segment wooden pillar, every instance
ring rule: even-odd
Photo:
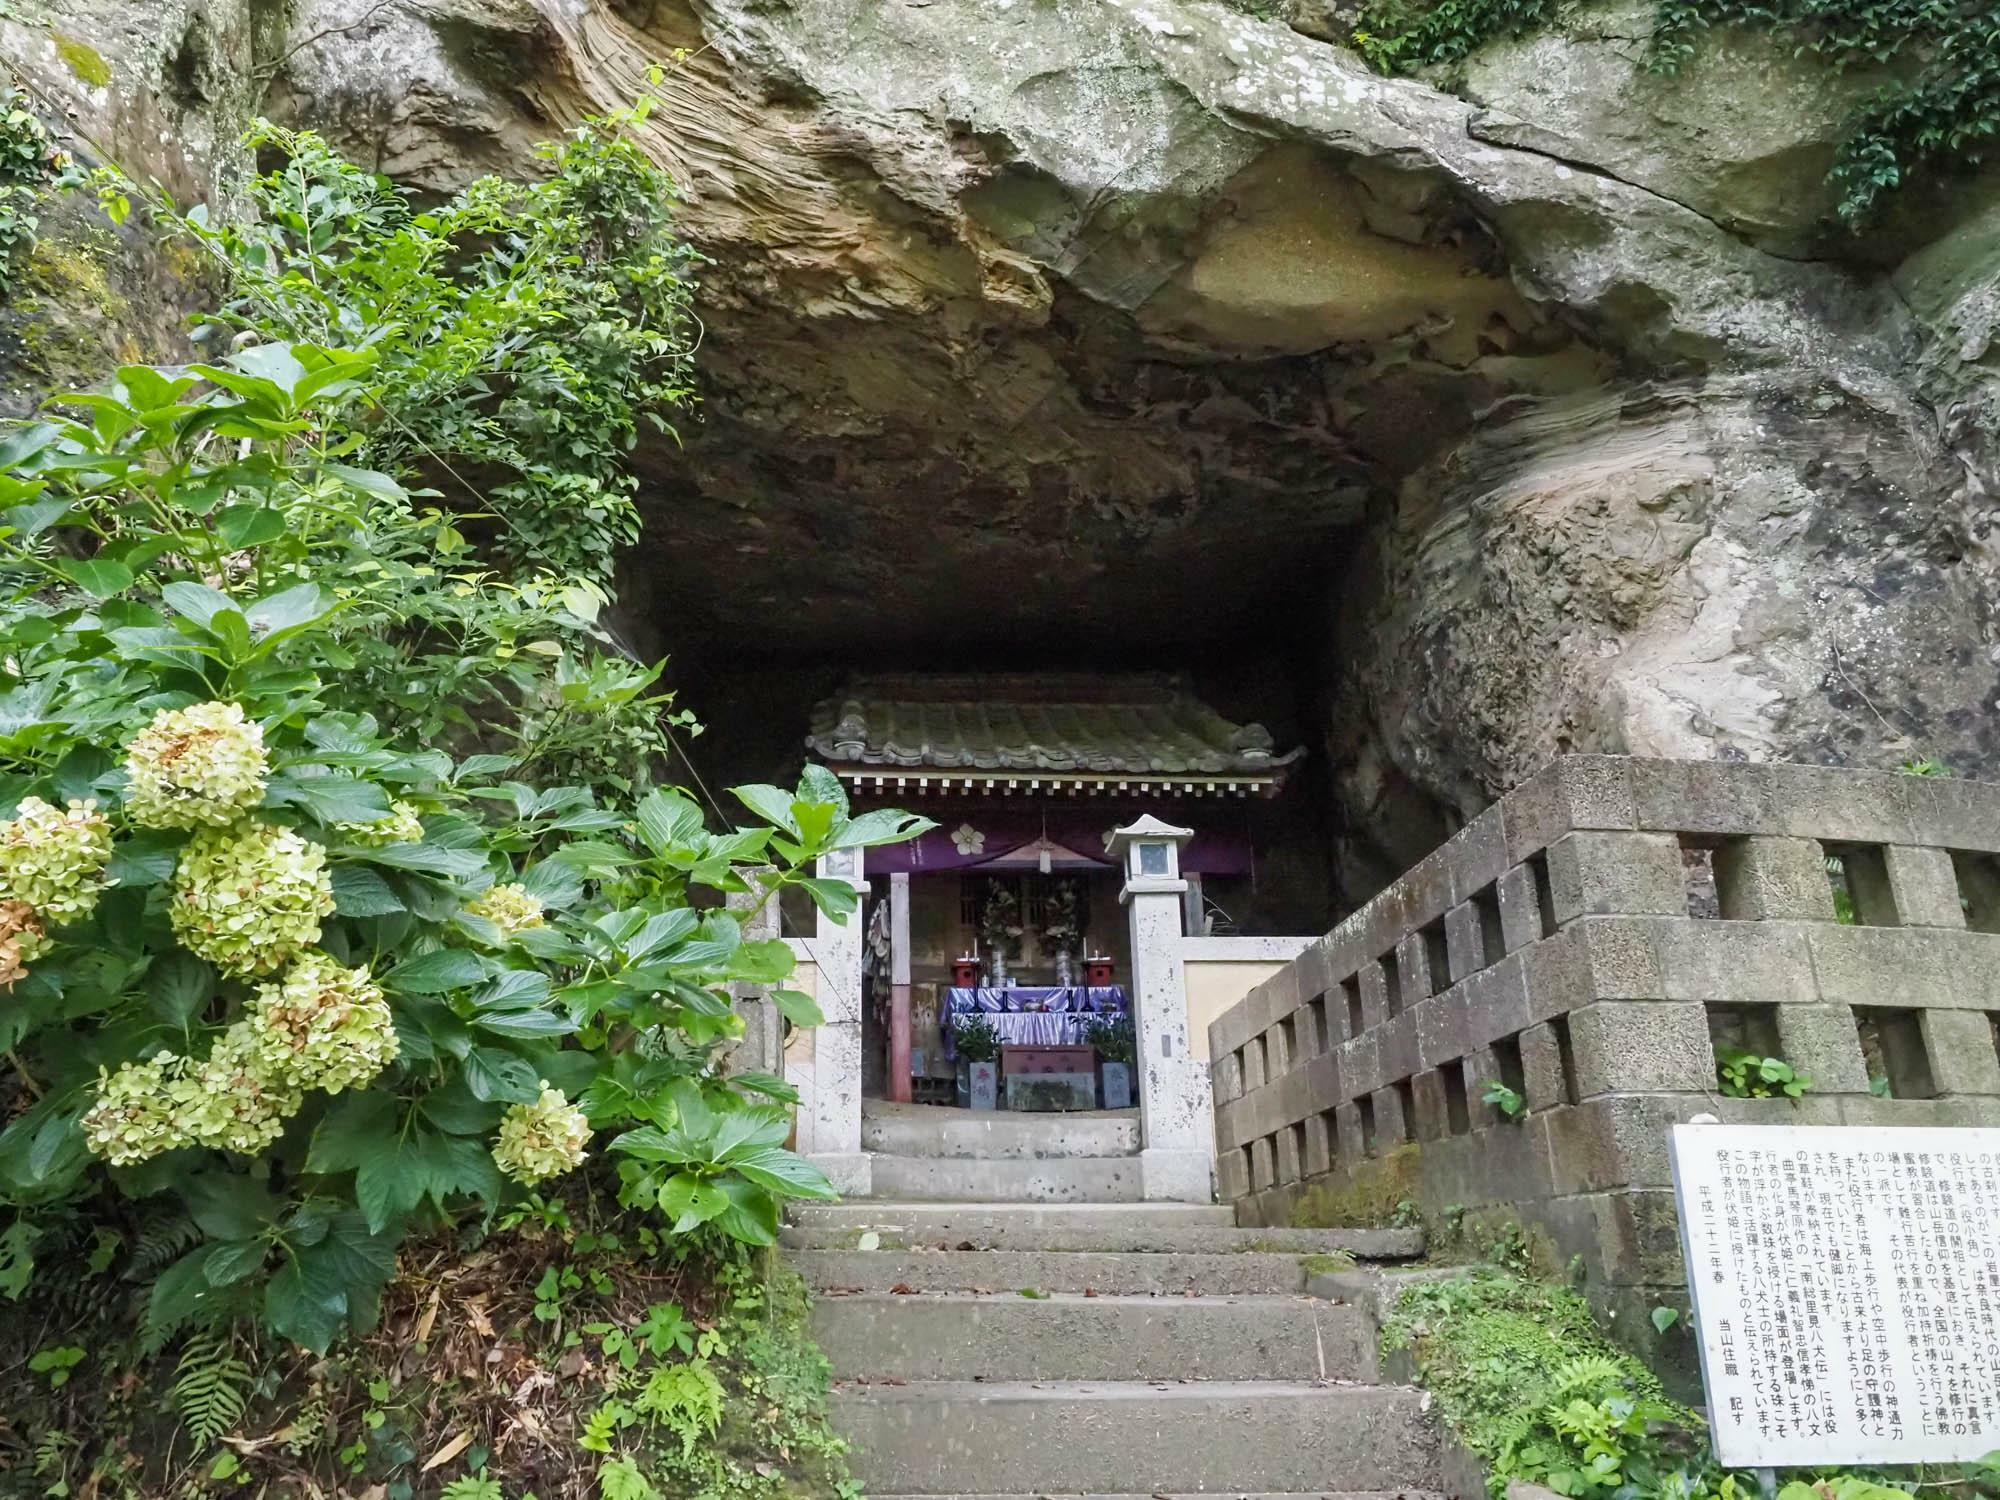
[[[890,1100],[909,1103],[913,1097],[911,1073],[911,987],[910,876],[906,871],[889,875],[891,967],[890,978],[890,1016],[887,1088]]]
[[[1183,930],[1187,936],[1204,937],[1204,903],[1201,874],[1184,871],[1183,876],[1188,888],[1183,898]]]

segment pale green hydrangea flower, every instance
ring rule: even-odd
[[[591,1130],[583,1112],[571,1106],[565,1095],[542,1081],[539,1099],[533,1104],[514,1104],[503,1114],[492,1156],[504,1174],[527,1186],[573,1169],[582,1163]]]
[[[332,831],[343,836],[350,843],[364,847],[378,847],[400,843],[420,843],[424,835],[419,811],[414,804],[402,799],[394,799],[386,816],[372,821],[334,824]]]
[[[303,1090],[287,1077],[274,1075],[260,1054],[259,1042],[248,1021],[237,1021],[215,1044],[206,1062],[186,1068],[167,1084],[175,1118],[193,1142],[213,1148],[248,1155],[265,1151],[282,1136],[287,1120],[303,1105]]]
[[[263,800],[267,765],[260,727],[234,703],[204,702],[181,709],[163,710],[128,744],[126,810],[135,823],[150,828],[226,827]]]
[[[167,1092],[169,1076],[178,1074],[183,1060],[164,1049],[148,1060],[125,1062],[114,1075],[101,1070],[98,1098],[81,1119],[86,1148],[115,1166],[135,1164],[189,1143],[187,1135],[175,1118],[175,1107]]]
[[[305,1088],[336,1092],[368,1083],[397,1057],[399,1046],[390,1009],[366,968],[349,969],[320,954],[309,954],[298,960],[279,983],[260,985],[247,1019],[258,1065],[267,1074]]]
[[[511,938],[520,931],[545,925],[543,903],[518,882],[494,885],[466,906],[470,914],[492,921],[504,937]]]
[[[199,830],[184,848],[177,867],[170,919],[175,935],[186,948],[232,975],[251,976],[271,973],[319,939],[322,918],[334,909],[324,851],[292,830],[253,822],[233,830]]]
[[[22,800],[15,819],[0,826],[0,899],[27,903],[46,926],[60,926],[88,917],[111,882],[103,876],[113,850],[109,821],[89,802],[73,801],[62,810],[35,796]]]

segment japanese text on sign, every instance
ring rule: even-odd
[[[1676,1197],[1717,1456],[1724,1465],[1743,1467],[1836,1463],[1900,1464],[1974,1459],[2000,1449],[2000,1129],[1675,1125],[1671,1140]]]

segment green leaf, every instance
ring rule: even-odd
[[[405,905],[386,881],[373,870],[360,865],[340,863],[331,868],[329,877],[338,914],[356,918],[388,915],[406,910]]]
[[[487,753],[479,753],[467,757],[459,764],[453,778],[458,781],[498,774],[512,769],[520,763],[517,756]]]
[[[389,799],[378,785],[349,776],[280,774],[271,778],[267,788],[265,802],[267,806],[299,806],[322,824],[374,822],[387,816],[390,810]]]
[[[799,830],[793,811],[793,800],[791,795],[774,786],[763,784],[754,784],[731,788],[731,792],[757,816],[783,830],[798,836]]]
[[[39,422],[0,432],[0,473],[20,468],[48,448],[62,435],[63,428],[55,423]]]
[[[385,867],[453,878],[467,878],[481,874],[487,866],[484,854],[476,850],[448,848],[427,840],[424,844],[399,843],[352,851],[351,857]]]
[[[189,1180],[180,1188],[191,1217],[210,1239],[237,1240],[251,1238],[279,1218],[280,1204],[265,1185],[250,1177],[222,1171],[208,1171]]]
[[[110,771],[112,764],[110,756],[94,745],[80,745],[64,756],[53,774],[57,800],[65,805],[71,801],[89,800],[99,795],[98,781]]]
[[[423,1096],[419,1105],[425,1117],[448,1134],[483,1137],[490,1133],[499,1120],[501,1111],[497,1101],[483,1101],[475,1097],[462,1077]]]
[[[538,970],[512,969],[503,971],[473,999],[475,1008],[482,1011],[517,1011],[545,1004],[550,997],[552,986],[549,976]]]
[[[357,1169],[374,1157],[394,1149],[397,1138],[397,1101],[389,1094],[368,1092],[344,1094],[329,1110],[314,1134],[306,1163],[308,1171],[325,1174]]]
[[[834,826],[829,847],[835,849],[876,846],[906,841],[936,828],[937,823],[929,818],[887,809],[868,811],[853,820]]]
[[[65,497],[15,505],[0,513],[0,521],[13,529],[15,538],[23,540],[39,534],[61,520],[71,510],[71,501]]]
[[[149,1005],[161,1019],[173,1025],[184,1027],[204,1010],[217,993],[217,977],[211,966],[184,950],[172,949],[156,959],[146,976],[146,994]]]
[[[654,853],[661,854],[689,847],[704,834],[704,821],[699,805],[678,793],[655,789],[647,794],[635,811],[635,824],[641,838]]]
[[[391,476],[377,471],[361,469],[335,463],[324,465],[324,471],[352,489],[382,499],[401,501],[409,499],[408,491]]]
[[[803,877],[794,882],[807,892],[819,910],[838,920],[843,920],[858,909],[858,894],[850,883],[844,880],[818,877]]]
[[[136,579],[132,569],[122,563],[103,559],[80,560],[58,559],[53,563],[57,570],[72,583],[95,598],[104,599],[115,595],[130,587]]]
[[[176,581],[167,584],[161,589],[162,598],[171,609],[207,630],[214,631],[216,619],[225,612],[240,612],[236,603],[226,595],[205,585],[189,581]]]
[[[376,1151],[360,1164],[355,1176],[355,1199],[371,1232],[379,1232],[415,1209],[429,1187],[430,1169],[422,1135],[394,1143],[389,1149]]]
[[[731,1205],[731,1200],[721,1188],[691,1173],[681,1172],[671,1177],[659,1191],[657,1205],[661,1213],[675,1219],[672,1227],[675,1234],[684,1234],[725,1212]]]
[[[539,1073],[523,1059],[511,1053],[492,1048],[475,1047],[467,1055],[464,1065],[464,1078],[471,1093],[478,1100],[511,1103],[533,1103],[539,1096]]]
[[[204,1264],[204,1276],[210,1286],[220,1288],[242,1280],[261,1268],[268,1256],[268,1246],[261,1240],[247,1240],[216,1245]]]
[[[778,983],[791,975],[795,967],[795,959],[791,947],[781,938],[742,943],[733,956],[729,969],[730,977],[743,982],[768,985]]]
[[[777,1075],[760,1071],[748,1071],[730,1075],[729,1083],[738,1089],[768,1097],[787,1104],[798,1104],[800,1097],[798,1088]]]
[[[780,988],[771,990],[769,996],[783,1016],[796,1027],[815,1027],[824,1023],[825,1018],[822,1010],[814,998],[800,991]]]
[[[216,532],[227,545],[238,550],[253,548],[276,540],[286,534],[287,525],[284,513],[273,507],[258,505],[236,505],[224,509],[215,518]]]
[[[488,960],[463,949],[440,949],[399,963],[384,977],[383,984],[389,989],[412,994],[441,994],[473,986],[484,980],[489,970]]]
[[[205,1245],[190,1252],[160,1274],[149,1292],[141,1343],[148,1352],[157,1352],[176,1329],[186,1323],[216,1291],[206,1278],[206,1261],[220,1247]]]
[[[35,1264],[34,1247],[44,1231],[24,1218],[16,1218],[0,1236],[0,1293],[10,1301],[17,1301],[32,1283]]]
[[[719,1184],[730,1200],[730,1207],[713,1221],[715,1227],[739,1242],[755,1246],[771,1246],[777,1242],[779,1212],[776,1199],[761,1187],[741,1177],[732,1175],[723,1178]]]
[[[573,1034],[579,1027],[569,1017],[542,1010],[525,1010],[484,1013],[474,1017],[472,1025],[508,1038],[529,1040]]]
[[[838,1192],[822,1171],[804,1158],[777,1146],[765,1146],[743,1153],[732,1155],[728,1163],[731,1169],[759,1186],[780,1196],[830,1200],[838,1198]]]
[[[244,614],[252,634],[270,644],[332,614],[337,607],[316,584],[303,583],[259,599],[245,609]]]
[[[348,1309],[346,1291],[308,1250],[281,1267],[267,1282],[264,1306],[266,1324],[275,1332],[317,1354],[324,1354],[346,1320]]]

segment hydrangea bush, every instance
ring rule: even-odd
[[[0,440],[0,934],[0,1029],[12,1118],[0,1135],[0,1197],[18,1216],[0,1237],[11,1295],[30,1284],[22,1263],[130,1229],[176,1204],[196,1241],[150,1284],[143,1341],[155,1347],[184,1327],[246,1317],[316,1351],[369,1318],[406,1233],[492,1218],[511,1196],[580,1168],[681,1235],[704,1229],[761,1245],[774,1241],[782,1198],[832,1196],[824,1176],[784,1148],[794,1095],[779,1078],[725,1073],[719,1053],[741,1030],[729,986],[764,985],[794,1025],[819,1021],[811,1001],[782,987],[793,962],[784,942],[745,940],[739,914],[796,885],[837,916],[854,908],[851,887],[813,875],[822,855],[908,837],[927,824],[899,813],[850,814],[835,778],[813,769],[796,789],[738,788],[752,826],[714,831],[692,798],[657,785],[632,801],[518,778],[526,756],[486,749],[478,729],[492,675],[475,671],[459,731],[415,744],[383,728],[382,675],[349,671],[397,619],[397,589],[456,567],[461,540],[392,474],[349,464],[371,408],[377,350],[248,339],[230,358],[181,368],[123,367],[102,390],[67,398]],[[575,641],[536,650],[549,613],[533,602],[478,641],[517,629],[510,659],[568,661]],[[508,680],[531,695],[549,680],[522,664]],[[387,554],[410,572],[370,569]]]

